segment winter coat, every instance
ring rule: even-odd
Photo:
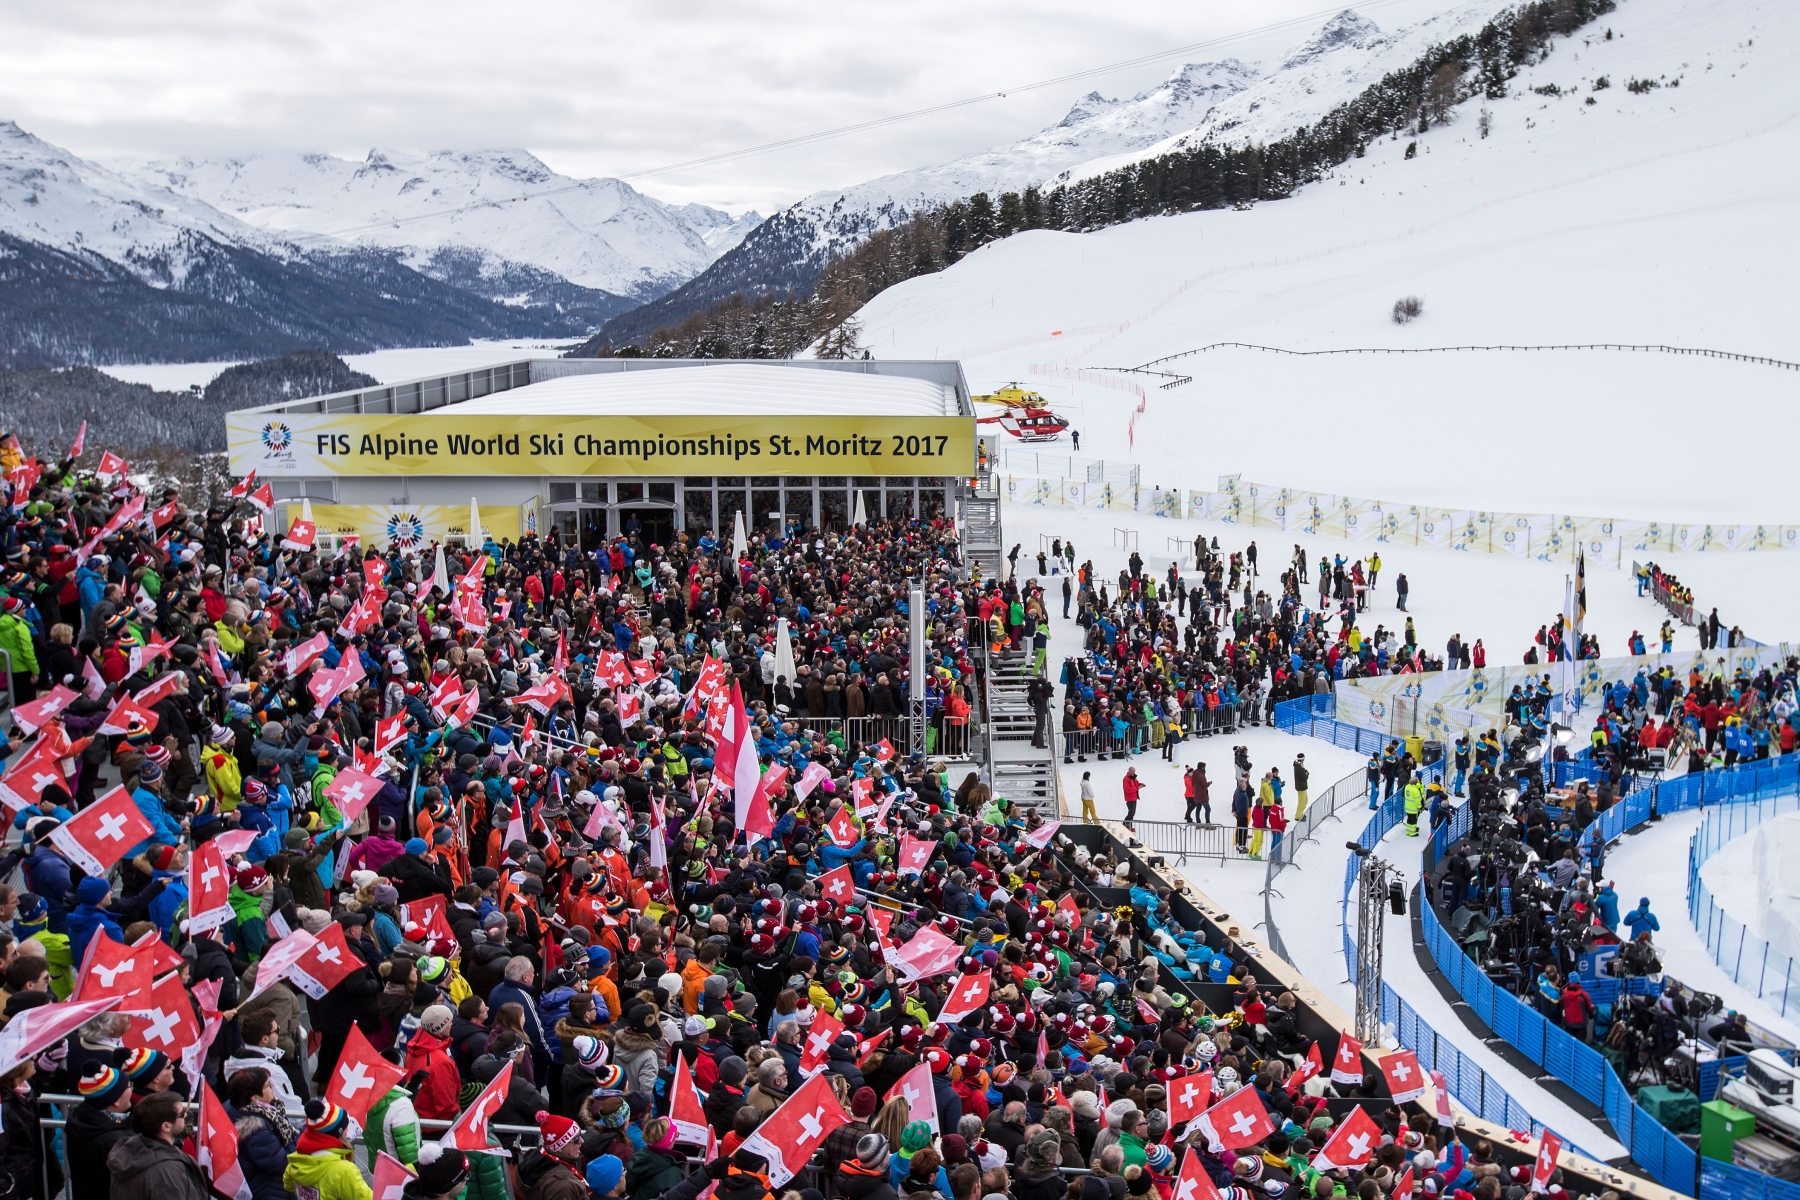
[[[419,1120],[411,1095],[403,1088],[393,1087],[369,1110],[364,1139],[373,1142],[379,1137],[378,1147],[408,1166],[416,1164],[422,1136]]]
[[[703,1110],[708,1121],[716,1133],[722,1138],[730,1134],[733,1129],[736,1113],[749,1102],[744,1090],[721,1082],[715,1084],[705,1100]]]
[[[449,896],[453,889],[450,879],[436,870],[426,859],[417,855],[403,854],[385,864],[381,873],[393,881],[401,903],[409,903],[433,895]]]
[[[301,1200],[372,1200],[372,1191],[351,1158],[348,1147],[334,1148],[307,1154],[297,1152],[291,1155],[283,1179],[283,1184]]]
[[[70,1200],[110,1200],[111,1177],[107,1168],[107,1158],[113,1146],[131,1135],[129,1113],[113,1114],[85,1102],[70,1108],[64,1133],[68,1152]]]
[[[29,889],[46,900],[48,927],[53,933],[66,934],[69,894],[73,887],[68,861],[54,851],[47,841],[37,844],[32,854],[24,863]]]
[[[265,1117],[252,1112],[237,1112],[227,1109],[234,1116],[238,1138],[238,1160],[252,1194],[252,1200],[290,1200],[291,1195],[282,1182],[293,1147],[283,1143],[273,1124]]]
[[[87,944],[97,930],[104,930],[112,939],[122,943],[125,939],[118,923],[108,911],[91,905],[81,904],[68,915],[66,927],[70,940],[71,952],[77,962],[84,957]]]
[[[220,1079],[227,1082],[239,1071],[253,1068],[265,1070],[276,1092],[276,1100],[291,1119],[298,1117],[296,1124],[304,1124],[306,1102],[295,1093],[291,1082],[279,1064],[281,1053],[279,1049],[259,1046],[244,1046],[235,1054],[225,1059],[220,1071]]]
[[[628,1200],[658,1200],[667,1190],[680,1182],[686,1175],[685,1159],[646,1146],[634,1153],[625,1172],[626,1194]]]
[[[414,1105],[419,1115],[427,1119],[452,1120],[460,1113],[459,1096],[462,1076],[451,1050],[450,1042],[421,1028],[413,1034],[408,1044],[403,1065],[409,1076],[420,1071],[426,1072],[427,1078],[417,1092]]]
[[[111,1200],[211,1200],[210,1188],[197,1162],[175,1146],[140,1134],[132,1134],[114,1143],[105,1160],[112,1177]]]
[[[523,1152],[518,1162],[519,1200],[589,1200],[589,1190],[578,1165],[543,1153],[535,1148]]]
[[[622,1029],[615,1035],[613,1061],[625,1075],[620,1087],[626,1092],[637,1091],[647,1095],[655,1095],[655,1079],[666,1059],[666,1053],[660,1043],[642,1033],[628,1029]]]

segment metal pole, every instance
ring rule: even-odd
[[[909,592],[910,697],[909,702],[910,732],[910,753],[923,755],[927,752],[926,733],[926,677],[925,594],[921,583],[913,582]]]

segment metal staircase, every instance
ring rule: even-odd
[[[1028,671],[1029,656],[1022,652],[990,657],[989,707],[992,787],[996,793],[1022,806],[1043,807],[1052,818],[1057,815],[1055,741],[1057,735],[1054,717],[1047,719],[1044,749],[1033,748],[1032,739],[1035,721],[1027,694],[1032,678]]]

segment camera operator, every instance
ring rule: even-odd
[[[1650,932],[1645,930],[1623,946],[1619,956],[1624,972],[1628,976],[1648,977],[1660,974],[1662,965],[1655,952]]]

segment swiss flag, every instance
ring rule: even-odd
[[[595,674],[596,680],[601,684],[616,691],[626,686],[630,681],[630,675],[625,656],[615,651],[603,650],[599,654]]]
[[[236,1200],[247,1200],[253,1194],[238,1159],[238,1139],[235,1123],[211,1087],[201,1087],[199,1123],[195,1133],[197,1162],[216,1194]]]
[[[132,695],[136,703],[147,708],[154,705],[165,697],[175,694],[185,677],[181,672],[172,670],[165,672],[147,686]]]
[[[852,802],[858,818],[863,818],[876,811],[878,805],[873,796],[873,782],[865,778],[852,780],[851,787]]]
[[[827,823],[827,828],[834,844],[840,847],[848,847],[853,845],[860,839],[860,834],[845,807],[840,804]]]
[[[109,450],[103,453],[96,472],[103,475],[118,476],[128,471],[128,462]]]
[[[1389,1086],[1391,1096],[1396,1104],[1409,1102],[1423,1095],[1428,1078],[1420,1068],[1415,1053],[1410,1050],[1401,1050],[1390,1054],[1381,1060],[1382,1072]]]
[[[247,494],[245,498],[253,506],[266,515],[271,514],[275,503],[271,484],[264,483],[261,487]]]
[[[27,734],[32,734],[51,720],[57,718],[78,695],[67,687],[58,685],[45,694],[34,700],[16,707],[12,711],[13,722]]]
[[[1533,1166],[1532,1179],[1532,1191],[1538,1193],[1545,1193],[1549,1185],[1562,1149],[1563,1143],[1560,1137],[1546,1128],[1543,1133],[1539,1151]]]
[[[813,792],[820,784],[829,780],[830,772],[824,765],[811,761],[794,787],[796,797],[803,800]]]
[[[114,939],[103,930],[98,930],[90,940],[78,986],[71,999],[78,1002],[113,997],[129,999],[150,988],[153,982],[153,957],[147,948],[128,946]]]
[[[489,1142],[488,1123],[506,1101],[513,1067],[513,1060],[508,1058],[498,1073],[481,1091],[439,1140],[441,1145],[466,1152],[487,1151]]]
[[[471,690],[464,696],[454,712],[446,715],[447,723],[460,727],[466,728],[472,723],[479,708],[479,691]]]
[[[1175,1131],[1178,1137],[1183,1135],[1188,1123],[1203,1115],[1212,1102],[1213,1074],[1208,1070],[1169,1081],[1167,1088],[1167,1100],[1170,1130]]]
[[[1408,1166],[1397,1182],[1391,1196],[1391,1200],[1410,1200],[1415,1191],[1415,1179],[1412,1167]]]
[[[116,1007],[120,1002],[116,996],[87,1001],[46,1004],[19,1012],[0,1033],[0,1073],[4,1073],[35,1057],[45,1049],[62,1041],[90,1019]]]
[[[553,675],[533,687],[519,694],[516,701],[528,705],[541,714],[547,715],[558,703],[572,699],[572,691],[567,683],[557,675]]]
[[[910,1119],[926,1121],[935,1133],[939,1131],[939,1120],[930,1065],[922,1061],[902,1075],[883,1098],[884,1103],[898,1096],[907,1100],[910,1108]]]
[[[1341,1031],[1339,1045],[1332,1065],[1331,1076],[1333,1083],[1360,1084],[1363,1080],[1362,1043],[1347,1031]]]
[[[152,511],[150,518],[153,526],[158,529],[176,519],[179,513],[180,503],[178,499],[169,502]]]
[[[317,945],[319,939],[302,929],[296,929],[271,943],[258,963],[254,984],[248,996],[244,996],[241,1003],[245,1004],[289,974],[297,960]]]
[[[398,1082],[404,1073],[401,1068],[382,1058],[359,1028],[353,1024],[325,1093],[325,1098],[341,1107],[360,1125],[366,1124],[368,1110]]]
[[[153,732],[160,720],[159,716],[130,697],[120,697],[104,719],[97,732],[106,735],[126,735],[138,728]]]
[[[656,678],[656,670],[650,662],[643,660],[630,660],[628,665],[633,679],[639,684],[648,684]]]
[[[430,938],[455,941],[455,934],[448,921],[445,898],[440,895],[432,895],[401,906],[402,920],[409,925],[415,924]]]
[[[384,1151],[377,1151],[373,1169],[372,1200],[403,1200],[405,1184],[416,1177],[414,1171]]]
[[[229,489],[229,496],[234,500],[243,499],[255,487],[256,473],[253,469],[249,474]]]
[[[1171,1194],[1170,1200],[1219,1200],[1220,1194],[1201,1164],[1194,1148],[1190,1145],[1186,1151],[1180,1171]]]
[[[847,905],[855,900],[856,890],[853,877],[846,863],[818,877],[819,892],[821,897],[828,898],[841,905]]]
[[[950,970],[961,953],[961,947],[932,925],[919,930],[906,944],[897,951],[895,964],[901,971],[907,982],[915,982]]]
[[[235,914],[229,902],[230,881],[223,854],[216,843],[208,840],[195,848],[190,856],[187,871],[187,883],[189,895],[189,915],[183,927],[191,937],[216,929],[234,918]]]
[[[671,1120],[675,1127],[677,1142],[705,1148],[709,1143],[710,1127],[704,1112],[703,1103],[698,1095],[693,1075],[682,1056],[678,1052],[671,1091]]]
[[[1381,1129],[1363,1108],[1358,1106],[1337,1126],[1314,1161],[1314,1165],[1320,1170],[1360,1168],[1368,1164],[1381,1142]]]
[[[1041,850],[1047,846],[1060,828],[1062,823],[1059,819],[1044,823],[1034,830],[1025,833],[1025,840],[1033,846]]]
[[[81,424],[67,456],[69,460],[79,459],[83,451],[87,429],[87,423],[84,419]]]
[[[938,1016],[938,1021],[946,1025],[958,1023],[971,1013],[976,1012],[986,1005],[991,987],[991,974],[985,971],[978,974],[965,975],[955,980]]]
[[[804,1038],[802,1052],[798,1063],[799,1073],[804,1077],[810,1077],[823,1069],[826,1056],[832,1044],[845,1027],[842,1021],[829,1013],[819,1011]]]
[[[1200,1127],[1209,1137],[1209,1146],[1215,1154],[1226,1149],[1236,1150],[1258,1143],[1276,1130],[1254,1088],[1246,1086],[1239,1089],[1206,1111],[1200,1119]]]
[[[1068,915],[1072,928],[1079,927],[1083,918],[1080,910],[1073,897],[1065,891],[1057,900],[1057,909],[1059,913]]]
[[[742,826],[745,832],[764,837],[772,836],[774,825],[770,798],[776,795],[785,784],[789,772],[787,767],[775,766],[760,775],[756,786],[752,793]]]
[[[4,777],[0,777],[0,800],[10,812],[17,812],[37,803],[46,788],[54,784],[68,791],[68,784],[56,759],[50,756],[41,739]]]
[[[289,676],[297,676],[324,654],[329,645],[329,637],[321,631],[304,642],[290,647],[284,654],[281,661],[283,667]]]
[[[122,1009],[132,1014],[131,1028],[124,1036],[125,1045],[159,1050],[177,1061],[185,1048],[200,1040],[201,1030],[195,1018],[189,993],[176,971],[161,977],[146,994],[130,1001]]]
[[[1451,1095],[1447,1080],[1442,1072],[1434,1071],[1430,1073],[1435,1095],[1437,1122],[1440,1126],[1453,1127],[1455,1123],[1451,1105]]]
[[[325,795],[329,798],[347,823],[353,822],[362,811],[368,806],[383,787],[382,782],[359,770],[353,768],[340,771],[325,791]]]
[[[931,858],[938,843],[914,837],[910,834],[902,834],[898,866],[901,873],[922,874],[924,868]]]
[[[796,1175],[832,1131],[851,1120],[835,1097],[826,1074],[822,1072],[807,1080],[744,1141],[743,1146],[767,1159],[770,1186],[779,1188]]]
[[[885,763],[894,758],[897,752],[888,739],[884,738],[875,746],[876,753],[875,757],[878,762]]]
[[[285,972],[292,984],[314,999],[321,999],[349,974],[364,965],[363,960],[349,948],[341,925],[332,922],[295,957]]]
[[[378,756],[385,754],[388,750],[404,741],[406,737],[406,717],[404,713],[397,713],[390,717],[381,719],[376,722],[372,746],[373,753]]]
[[[151,837],[154,831],[126,790],[121,785],[51,832],[50,842],[88,875],[102,876],[130,849]]]
[[[383,587],[388,568],[387,562],[377,556],[370,555],[361,560],[366,583],[370,588],[379,589]]]
[[[1289,1096],[1297,1095],[1301,1087],[1310,1079],[1322,1073],[1323,1069],[1322,1055],[1317,1042],[1313,1041],[1309,1048],[1306,1060],[1290,1076],[1285,1086]]]

